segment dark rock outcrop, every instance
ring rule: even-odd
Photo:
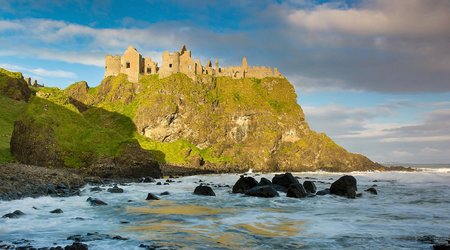
[[[22,211],[18,210],[13,211],[15,212],[9,213],[8,213],[2,216],[2,218],[17,218],[22,216],[25,215]]]
[[[275,185],[279,185],[288,188],[293,184],[300,184],[296,178],[290,173],[286,173],[284,174],[278,174],[273,177],[272,182]]]
[[[257,184],[260,186],[272,185],[272,182],[266,178],[262,177],[259,183]]]
[[[155,195],[151,193],[148,193],[146,200],[159,200],[159,198]]]
[[[118,187],[116,183],[112,188],[108,188],[107,191],[111,193],[123,193],[124,191],[123,189]]]
[[[370,193],[376,195],[378,194],[377,190],[373,187],[371,187],[365,190],[365,191]]]
[[[245,191],[245,195],[252,196],[262,197],[267,198],[278,197],[279,195],[277,191],[270,185],[259,186],[259,185]]]
[[[61,209],[55,209],[51,211],[50,212],[50,213],[59,214],[63,213],[63,210]]]
[[[194,194],[197,195],[212,196],[216,196],[214,192],[211,187],[202,185],[201,186],[197,186],[194,191]]]
[[[317,190],[316,185],[315,186],[314,182],[310,181],[304,181],[303,186],[305,190],[309,193],[315,194]]]
[[[356,198],[357,185],[357,181],[354,177],[349,175],[344,175],[346,176],[343,176],[333,183],[331,185],[330,189],[330,193],[333,194],[346,197],[349,198]]]
[[[88,250],[88,246],[87,245],[80,242],[75,242],[71,245],[68,245],[64,247],[64,250]]]
[[[316,192],[316,195],[320,195],[321,196],[330,194],[330,189],[326,188],[328,189],[321,190]]]
[[[86,201],[90,203],[91,206],[102,206],[107,205],[107,203],[99,199],[95,198],[89,197]]]
[[[232,189],[232,192],[235,193],[244,193],[248,190],[258,185],[258,182],[252,177],[247,177],[241,176],[239,180],[235,183]]]
[[[298,183],[299,184],[291,184],[288,189],[287,192],[286,196],[292,198],[305,198],[308,194],[307,192],[302,185]]]

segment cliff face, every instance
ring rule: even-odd
[[[176,74],[160,80],[157,76],[145,76],[137,83],[129,83],[125,75],[106,78],[100,86],[91,89],[84,83],[76,83],[64,91],[71,98],[88,107],[97,107],[129,117],[135,125],[135,137],[144,149],[153,150],[153,155],[158,161],[223,171],[242,171],[251,168],[258,171],[297,171],[318,170],[341,171],[381,169],[380,165],[374,163],[364,156],[350,153],[335,143],[327,136],[310,130],[301,108],[297,103],[297,97],[293,87],[285,78],[243,79],[232,79],[228,77],[213,78],[207,75],[194,81],[182,74]]]

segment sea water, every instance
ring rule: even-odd
[[[177,178],[169,185],[157,185],[153,183],[134,183],[118,186],[124,189],[124,193],[108,193],[106,185],[102,192],[90,192],[90,185],[83,188],[80,196],[61,198],[51,197],[29,198],[11,201],[0,201],[0,216],[20,209],[26,215],[15,219],[0,219],[0,241],[8,243],[25,239],[34,247],[64,246],[73,243],[67,237],[78,234],[95,233],[123,236],[129,240],[118,240],[106,238],[85,242],[91,249],[140,249],[141,244],[163,249],[370,249],[431,249],[432,245],[416,240],[425,235],[433,235],[447,239],[450,234],[450,168],[424,169],[417,172],[350,172],[358,180],[358,191],[363,193],[362,198],[352,199],[329,195],[301,199],[287,198],[283,192],[276,198],[249,197],[239,194],[232,194],[230,187],[213,188],[215,197],[193,195],[193,190],[201,183],[232,186],[239,178],[238,174],[203,175]],[[294,174],[300,181],[313,180],[319,190],[327,188],[344,173],[311,172]],[[99,198],[109,205],[93,207],[85,200],[89,197]],[[157,194],[162,200],[145,201],[148,193]],[[379,195],[374,195],[363,191],[375,184]],[[272,178],[274,174],[262,174],[250,173],[259,181],[260,177]],[[48,213],[58,207],[65,212],[61,214]],[[169,195],[158,195],[167,190]]]

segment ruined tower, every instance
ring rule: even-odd
[[[191,51],[187,49],[184,44],[180,50],[172,53],[168,51],[163,52],[162,57],[162,63],[161,67],[149,57],[143,58],[141,54],[133,47],[129,46],[122,56],[116,56],[108,55],[105,59],[105,77],[114,76],[121,74],[127,74],[129,82],[138,82],[141,75],[146,75],[159,74],[160,79],[178,73],[182,73],[195,80],[201,75],[216,76],[225,76],[237,79],[252,77],[254,78],[275,77],[283,77],[276,67],[273,72],[271,67],[255,66],[250,67],[246,57],[242,57],[242,62],[241,66],[219,67],[218,59],[216,59],[214,67],[210,59],[204,67],[199,60],[191,58]]]

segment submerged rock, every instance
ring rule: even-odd
[[[316,193],[317,189],[315,184],[313,183],[315,182],[309,181],[304,181],[303,184],[304,189],[309,193],[313,193],[312,194]]]
[[[88,250],[88,246],[87,245],[80,242],[75,242],[71,245],[68,245],[64,247],[64,250]]]
[[[247,177],[241,176],[239,180],[235,183],[232,189],[232,192],[235,193],[244,193],[248,190],[258,185],[258,182],[252,177]]]
[[[50,212],[50,213],[59,214],[63,213],[63,210],[61,209],[56,209],[51,211]]]
[[[331,194],[342,196],[349,198],[356,198],[357,185],[357,181],[354,177],[349,175],[341,176],[338,180],[331,184],[330,191]]]
[[[376,189],[374,187],[370,187],[370,188],[365,190],[365,191],[370,193],[376,195],[378,194]]]
[[[19,210],[15,210],[14,212],[10,213],[8,213],[2,216],[2,218],[17,218],[22,216],[26,214],[24,213],[23,212]]]
[[[146,200],[159,200],[159,198],[155,195],[151,193],[148,193]]]
[[[211,187],[207,186],[197,186],[194,191],[194,194],[198,195],[211,196],[216,196],[214,192]]]
[[[154,178],[152,177],[144,177],[140,178],[139,182],[144,183],[151,183],[156,182]]]
[[[100,206],[107,205],[107,203],[103,201],[96,198],[89,197],[86,201],[90,203],[91,206]]]
[[[325,195],[329,195],[330,194],[330,190],[328,187],[327,189],[321,190],[316,192],[316,195],[321,195],[321,196]]]
[[[163,196],[164,195],[170,195],[170,192],[166,191],[163,192],[159,194]]]
[[[263,186],[256,186],[252,188],[247,190],[244,195],[261,197],[267,198],[278,197],[279,195],[277,191],[270,185],[265,185]]]
[[[107,191],[111,193],[123,193],[124,191],[123,189],[118,187],[116,183],[113,187],[108,189]]]
[[[292,198],[305,198],[308,194],[307,192],[301,184],[297,183],[298,184],[291,184],[288,189],[287,194],[286,196]]]

